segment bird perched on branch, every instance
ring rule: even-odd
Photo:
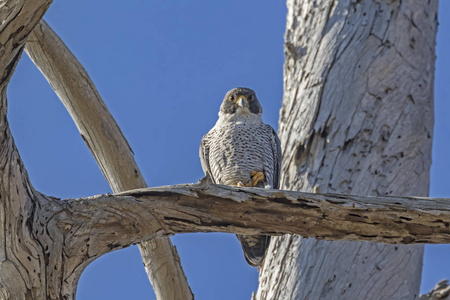
[[[226,93],[220,108],[219,118],[215,126],[201,139],[200,152],[201,165],[205,174],[211,178],[212,182],[218,184],[250,187],[273,188],[278,189],[282,154],[279,140],[275,131],[271,126],[263,123],[262,118],[262,108],[253,90],[246,88],[235,88]],[[260,235],[237,235],[242,247],[246,261],[252,266],[260,266],[263,260],[270,241],[270,236]]]

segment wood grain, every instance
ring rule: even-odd
[[[268,234],[273,235],[292,234],[329,240],[367,241],[394,244],[429,244],[450,243],[450,199],[415,197],[397,197],[389,196],[367,197],[343,194],[319,194],[255,188],[241,188],[219,185],[201,183],[150,188],[129,191],[114,195],[107,194],[86,198],[65,200],[61,202],[63,215],[57,213],[54,218],[58,227],[69,224],[71,228],[82,226],[88,237],[90,246],[102,252],[106,252],[110,250],[106,245],[112,241],[108,238],[102,240],[104,236],[116,236],[116,247],[121,247],[147,239],[181,233],[200,232],[221,232],[245,234]],[[65,237],[67,239],[80,238],[80,234],[75,232]],[[92,228],[95,234],[89,232],[88,228]]]
[[[433,128],[433,90],[438,1],[407,0],[403,1],[287,0],[288,11],[285,38],[284,92],[279,124],[279,132],[283,153],[281,188],[321,193],[339,193],[376,196],[385,195],[428,196]],[[255,299],[413,299],[418,296],[421,277],[423,247],[419,246],[395,246],[370,243],[354,243],[319,241],[288,235],[273,239],[259,279],[260,285]]]
[[[27,53],[49,82],[73,119],[82,137],[98,164],[101,170],[114,192],[118,192],[136,188],[142,188],[147,186],[134,158],[133,153],[125,137],[106,106],[85,69],[58,36],[43,19],[30,36],[26,46]],[[145,268],[158,299],[192,299],[193,296],[184,274],[176,248],[171,243],[170,239],[163,238],[139,245]]]

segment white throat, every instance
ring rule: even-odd
[[[219,112],[219,120],[216,122],[219,123],[234,122],[238,123],[242,122],[249,123],[262,123],[262,120],[261,115],[263,114],[258,114],[250,113],[248,110],[248,114],[244,111],[239,112],[239,108],[238,111],[234,114],[225,114],[221,112]]]

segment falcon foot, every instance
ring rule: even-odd
[[[239,181],[236,185],[236,186],[240,187],[244,187],[245,185],[243,183]]]
[[[252,179],[246,186],[247,187],[254,187],[256,186],[265,179],[264,173],[259,171],[254,171],[250,173],[252,174],[251,175]]]

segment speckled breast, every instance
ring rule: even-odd
[[[216,131],[210,147],[210,161],[213,162],[211,166],[211,170],[217,183],[228,185],[235,185],[239,182],[246,184],[251,181],[251,171],[259,171],[267,173],[269,166],[273,166],[273,158],[271,155],[270,142],[269,138],[265,132],[263,123],[256,124],[252,123],[236,122],[227,124],[227,126],[219,126]]]

